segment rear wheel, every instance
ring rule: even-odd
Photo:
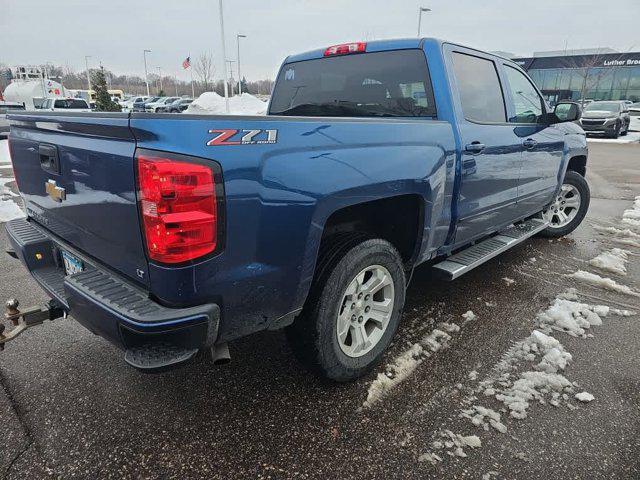
[[[406,283],[402,260],[397,250],[387,241],[380,239],[359,240],[340,250],[333,249],[331,265],[322,265],[326,260],[321,260],[318,269],[320,277],[315,279],[309,299],[303,312],[287,330],[287,337],[296,355],[308,366],[323,376],[336,381],[349,381],[364,375],[379,363],[398,326],[404,304]]]
[[[550,206],[542,212],[543,219],[549,222],[549,226],[540,233],[544,236],[555,238],[564,236],[570,233],[578,227],[586,215],[590,201],[590,190],[585,178],[576,172],[572,171],[567,171],[560,191]]]

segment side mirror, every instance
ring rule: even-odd
[[[579,104],[572,102],[565,102],[559,103],[554,107],[554,114],[558,120],[558,122],[571,122],[579,120],[581,117],[582,112]]]

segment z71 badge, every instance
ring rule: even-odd
[[[234,129],[213,129],[208,131],[209,134],[217,134],[214,138],[207,142],[207,146],[223,146],[240,145],[263,144],[273,144],[277,143],[277,136],[278,130],[274,129],[269,129],[265,130],[259,129],[242,130]]]

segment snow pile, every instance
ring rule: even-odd
[[[628,251],[617,248],[612,248],[614,249],[602,253],[589,261],[589,264],[597,268],[622,275],[626,275],[626,263],[628,259]]]
[[[214,92],[205,92],[190,104],[185,113],[190,114],[203,114],[222,115],[226,114],[225,98]],[[229,97],[229,114],[234,115],[266,115],[267,103],[247,93],[243,93],[242,95]]]
[[[464,325],[469,322],[473,321],[478,318],[477,317],[477,315],[472,311],[470,310],[463,314],[462,315],[463,319],[464,317],[464,321],[463,325]]]
[[[492,427],[501,433],[507,433],[507,428],[501,421],[501,415],[497,412],[491,409],[477,405],[473,405],[473,407],[462,411],[461,416],[470,419],[473,425],[480,427],[481,426],[487,431],[491,427]]]
[[[616,292],[634,296],[640,296],[640,294],[632,290],[629,286],[620,284],[609,278],[600,276],[586,271],[579,270],[568,276],[582,282]]]
[[[602,325],[602,321],[601,316],[607,316],[609,312],[609,307],[603,306],[593,306],[586,304],[580,303],[566,299],[567,295],[565,293],[564,298],[556,298],[553,303],[548,309],[537,316],[537,322],[543,332],[549,333],[553,330],[562,331],[574,337],[586,337],[586,330],[594,326]]]
[[[509,286],[513,285],[515,282],[515,280],[508,277],[503,277],[502,280]]]
[[[479,437],[475,435],[464,436],[462,435],[456,434],[449,430],[445,430],[440,433],[441,440],[436,440],[432,442],[432,448],[435,450],[442,451],[450,456],[455,456],[463,458],[467,457],[467,455],[463,449],[468,447],[473,449],[481,447],[482,443]],[[433,453],[426,453],[419,456],[418,461],[423,462],[428,461],[435,465],[437,462],[442,462],[442,458],[439,454]]]
[[[585,391],[575,394],[575,398],[580,401],[586,403],[590,402],[594,400],[594,396],[589,393]]]
[[[0,223],[23,217],[25,216],[21,208],[11,199],[14,197],[19,197],[10,188],[6,186],[9,183],[13,182],[14,178],[0,178]]]
[[[459,331],[460,327],[455,324],[449,323],[441,323],[429,334],[424,336],[407,350],[395,358],[390,365],[388,365],[385,372],[379,374],[369,387],[367,397],[363,405],[365,407],[370,407],[382,400],[392,389],[409,377],[424,360],[441,349],[448,346],[448,342],[452,337],[448,334]]]
[[[631,209],[624,210],[623,215],[622,222],[635,227],[640,227],[640,196],[637,196]]]
[[[10,157],[9,153],[8,140],[0,140],[0,165],[3,164],[10,164]]]

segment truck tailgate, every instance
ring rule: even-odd
[[[10,148],[16,179],[30,217],[72,246],[141,284],[147,285],[147,265],[141,233],[136,198],[134,162],[135,141],[130,131],[127,114],[75,114],[56,113],[35,115],[21,114],[11,118]]]

